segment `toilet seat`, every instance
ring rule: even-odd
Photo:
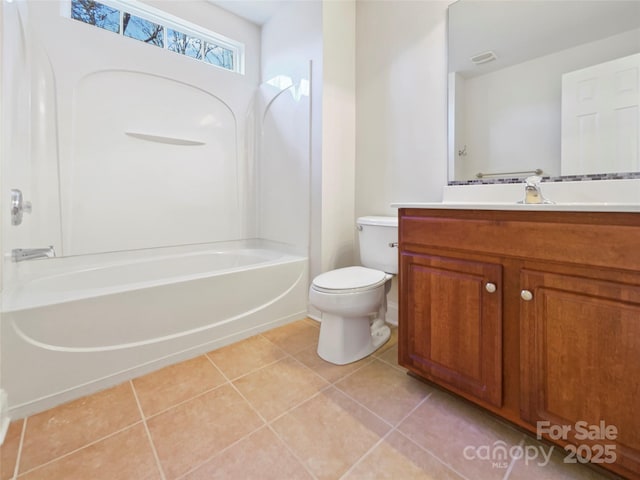
[[[333,270],[322,274],[316,277],[312,283],[312,288],[319,292],[337,294],[354,293],[374,289],[386,283],[391,277],[391,275],[381,271],[364,267],[354,266]]]

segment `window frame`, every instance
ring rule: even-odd
[[[136,0],[96,0],[96,2],[118,10],[120,14],[118,35],[126,37],[123,32],[123,13],[127,13],[163,26],[163,46],[154,45],[166,51],[228,71],[234,72],[243,75],[245,74],[245,44],[235,40],[148,5]],[[169,29],[200,39],[201,43],[201,58],[197,58],[174,51],[169,49],[168,34]],[[205,61],[205,45],[208,43],[216,45],[232,52],[233,60],[233,65],[231,69]],[[62,15],[71,19],[72,0],[63,0]],[[96,26],[87,23],[87,25]]]

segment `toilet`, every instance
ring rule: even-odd
[[[318,355],[326,361],[339,365],[351,363],[370,355],[384,344],[390,338],[390,328],[385,324],[386,310],[386,296],[391,286],[391,279],[398,269],[398,222],[397,217],[365,216],[357,219],[361,266],[355,266],[337,269],[318,275],[311,284],[309,294],[309,303],[322,312],[318,351]]]

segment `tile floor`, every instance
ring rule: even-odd
[[[1,447],[0,480],[17,478],[21,480],[266,479],[503,479],[605,479],[585,466],[564,464],[558,452],[545,467],[518,458],[495,466],[492,461],[468,458],[497,442],[530,447],[537,452],[550,450],[464,402],[409,377],[397,363],[396,335],[374,356],[346,366],[329,365],[317,356],[318,323],[304,319],[122,384],[115,387],[12,423],[5,444]]]

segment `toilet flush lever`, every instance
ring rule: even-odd
[[[390,248],[397,248],[398,246],[398,242],[392,242],[388,243],[388,245]]]

